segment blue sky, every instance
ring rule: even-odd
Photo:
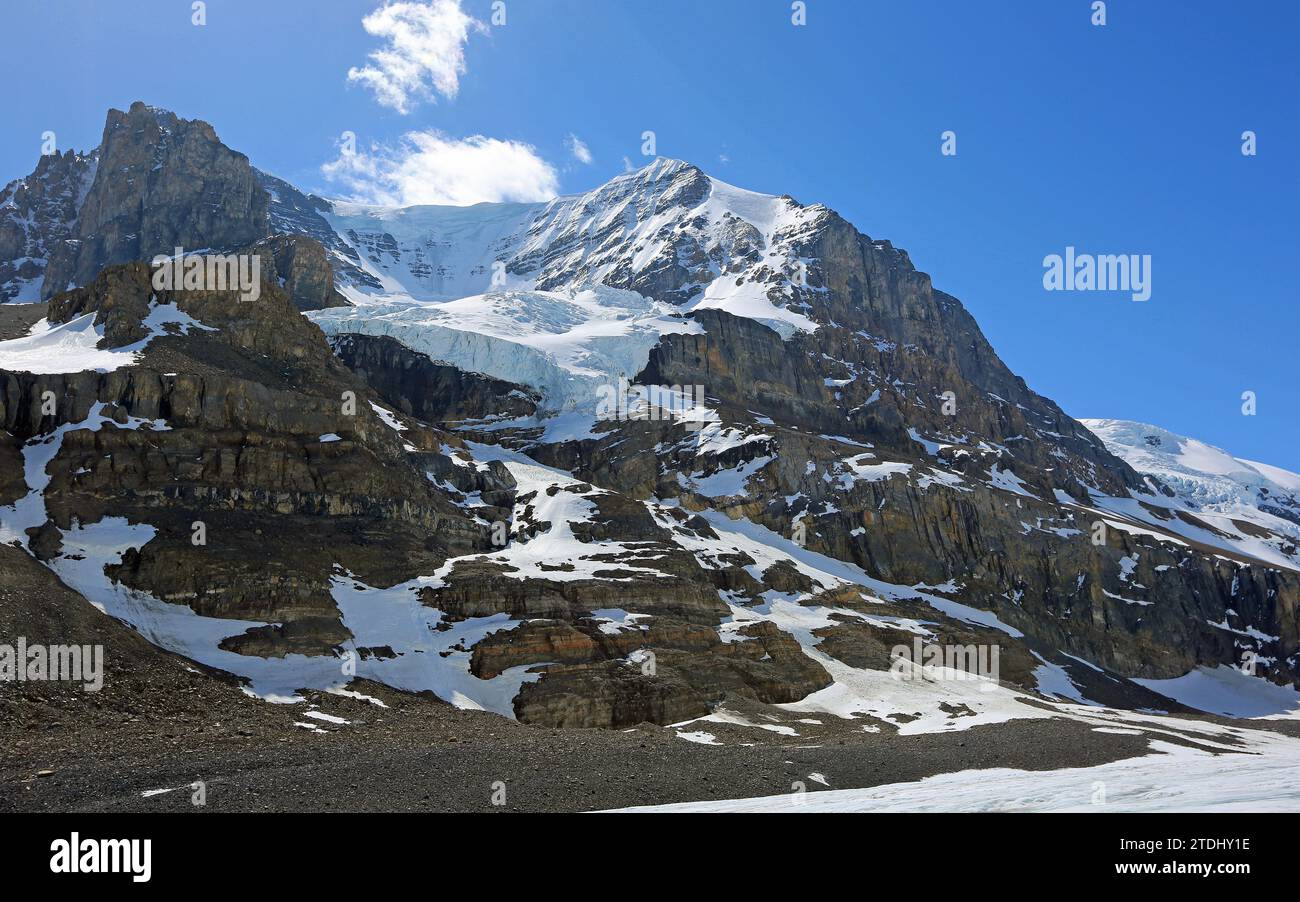
[[[661,155],[685,158],[731,184],[831,205],[868,234],[908,249],[915,264],[968,306],[1007,365],[1074,416],[1139,419],[1222,446],[1235,454],[1300,471],[1300,413],[1294,357],[1300,322],[1295,274],[1300,204],[1300,64],[1294,51],[1300,3],[1196,0],[1111,0],[1104,28],[1090,25],[1090,0],[807,0],[807,26],[792,26],[789,0],[507,0],[505,26],[468,30],[454,96],[411,97],[407,113],[382,104],[373,88],[347,76],[386,42],[361,26],[374,0],[208,0],[206,26],[192,26],[190,0],[137,0],[130,4],[76,0],[5,0],[0,23],[12,39],[0,59],[0,79],[14,89],[0,132],[0,182],[32,170],[44,130],[54,130],[61,148],[97,145],[106,109],[140,99],[213,123],[222,139],[261,167],[308,189],[337,194],[356,186],[325,177],[344,130],[401,158],[407,133],[435,133],[450,145],[481,134],[504,154],[483,178],[522,163],[527,190],[584,191],[623,171],[625,155],[640,166],[641,133],[653,129]],[[1069,245],[1091,253],[1151,254],[1153,297],[1136,304],[1125,294],[1043,291],[1043,258]],[[488,23],[491,0],[462,0],[465,14]],[[1242,156],[1240,135],[1247,128],[1258,133],[1258,155]],[[940,132],[957,134],[957,156],[940,155]],[[1258,415],[1241,415],[1241,394],[1256,391]],[[590,164],[574,158],[570,135],[589,147]]]

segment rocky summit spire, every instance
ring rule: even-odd
[[[135,101],[127,111],[109,110],[98,155],[100,162],[70,237],[52,245],[41,297],[47,298],[73,285],[85,285],[107,264],[147,259],[180,246],[195,251],[194,240],[214,248],[248,245],[268,234],[268,197],[255,176],[247,157],[226,147],[208,122],[181,119],[172,113]]]

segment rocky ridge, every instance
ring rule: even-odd
[[[98,153],[80,154],[71,150],[42,156],[32,174],[26,178],[13,181],[0,190],[0,303],[11,301],[34,302],[42,298],[47,265],[53,250],[72,239],[86,195],[97,173]]]

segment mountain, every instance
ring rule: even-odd
[[[1177,711],[1194,700],[1170,682],[1254,660],[1257,685],[1300,681],[1300,567],[1289,475],[1256,464],[1220,502],[1213,479],[1229,474],[1185,440],[1157,462],[1137,454],[1128,428],[1078,423],[1006,368],[958,299],[935,288],[904,251],[863,234],[828,207],[736,189],[684,161],[660,159],[589,192],[540,204],[386,208],[315,197],[255,168],[208,127],[138,103],[109,116],[100,149],[38,166],[63,188],[24,197],[25,243],[0,265],[29,274],[13,297],[31,301],[38,277],[49,306],[1,306],[25,333],[0,343],[0,541],[24,549],[88,599],[162,647],[242,678],[257,696],[287,699],[306,687],[351,693],[362,679],[557,728],[766,719],[788,728],[813,711],[896,732],[944,731],[1044,715],[1062,702]],[[263,298],[250,304],[222,289],[153,291],[143,261],[181,247],[259,256]],[[893,651],[913,643],[1000,650],[992,680],[896,680]]]

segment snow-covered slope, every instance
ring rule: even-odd
[[[322,215],[339,237],[359,254],[363,268],[380,282],[382,289],[343,289],[351,301],[365,303],[376,297],[404,296],[431,301],[443,301],[480,294],[493,287],[493,263],[517,247],[526,228],[545,206],[540,204],[502,204],[484,203],[466,207],[449,206],[377,207],[332,200],[331,209]]]
[[[697,330],[678,315],[695,309],[716,308],[761,321],[785,337],[818,328],[798,304],[807,263],[796,256],[791,243],[827,210],[729,186],[680,161],[660,159],[642,169],[614,179],[594,191],[541,204],[481,204],[469,207],[425,206],[390,209],[329,200],[319,215],[333,232],[336,257],[351,264],[340,272],[341,289],[355,307],[308,314],[330,335],[351,332],[390,336],[438,361],[540,389],[545,407],[559,411],[590,403],[598,387],[639,372],[661,333]],[[349,279],[352,263],[362,275]]]
[[[0,342],[0,369],[40,374],[71,373],[91,370],[103,373],[134,364],[144,350],[155,337],[167,334],[187,334],[191,328],[212,331],[209,327],[182,312],[174,305],[152,303],[147,317],[141,322],[147,330],[147,337],[130,345],[116,348],[101,348],[105,330],[102,324],[95,324],[95,313],[87,313],[63,324],[51,325],[44,317],[34,324],[27,335]]]
[[[1242,536],[1233,546],[1266,559],[1295,566],[1300,560],[1295,544],[1300,543],[1300,475],[1277,467],[1237,458],[1224,450],[1152,425],[1114,419],[1085,419],[1079,421],[1100,438],[1110,452],[1123,459],[1141,474],[1153,477],[1174,491],[1182,507],[1223,534]],[[1242,524],[1258,526],[1273,534],[1273,538],[1244,529]],[[1168,505],[1170,500],[1161,496],[1151,500]],[[1240,544],[1253,543],[1253,549]]]
[[[1275,467],[1238,458],[1221,449],[1149,424],[1110,419],[1086,419],[1080,421],[1102,440],[1112,452],[1122,457],[1140,472],[1155,475],[1181,495],[1209,508],[1229,509],[1244,502],[1252,504],[1261,497],[1281,501],[1292,499],[1300,490],[1300,475]]]

